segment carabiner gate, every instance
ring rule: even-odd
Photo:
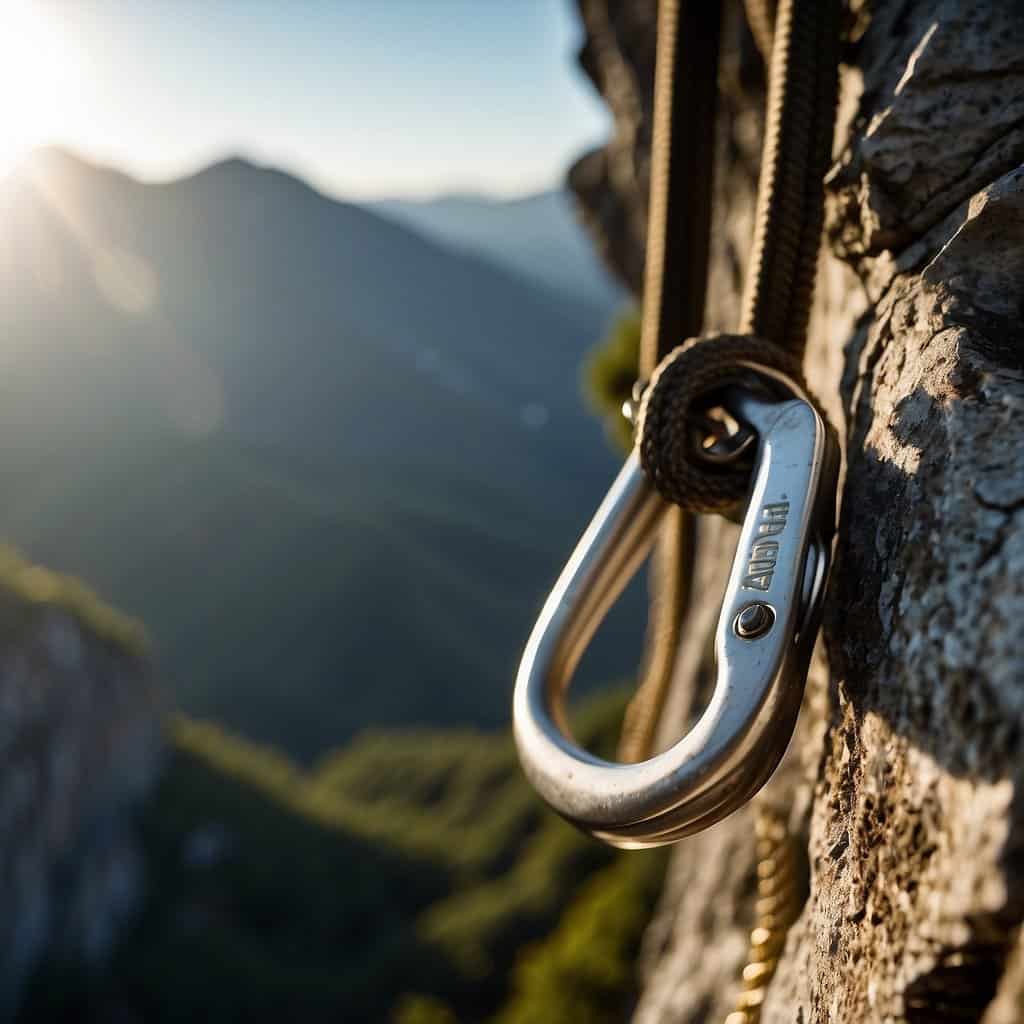
[[[838,457],[834,436],[800,388],[779,372],[751,364],[747,366],[786,392],[782,400],[737,386],[726,399],[730,413],[758,434],[753,484],[716,631],[717,681],[709,704],[691,731],[667,750],[635,765],[605,761],[578,747],[570,736],[564,701],[573,671],[598,625],[645,557],[667,504],[645,477],[635,450],[613,483],[545,603],[525,649],[516,682],[513,711],[514,734],[523,770],[539,793],[554,810],[583,829],[617,847],[632,848],[666,844],[710,826],[741,806],[762,787],[782,758],[795,725],[818,624],[831,550]]]

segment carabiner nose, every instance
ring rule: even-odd
[[[526,646],[516,682],[513,711],[514,734],[524,772],[546,802],[562,816],[615,846],[630,847],[661,845],[706,828],[742,805],[767,781],[783,755],[794,728],[819,617],[833,530],[837,459],[835,439],[797,384],[757,366],[791,395],[781,401],[739,388],[729,398],[730,411],[758,434],[753,484],[716,631],[717,680],[710,703],[692,730],[669,749],[643,762],[627,764],[605,761],[578,747],[569,735],[564,699],[574,670],[597,626],[645,557],[667,505],[646,478],[635,452],[629,457],[586,530],[548,598]]]

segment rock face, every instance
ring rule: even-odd
[[[141,633],[134,625],[104,608],[78,584],[24,564],[8,552],[0,552],[0,907],[0,1020],[12,1016],[29,975],[43,958],[88,966],[100,964],[141,897],[141,856],[131,829],[129,810],[154,782],[161,749],[157,694],[144,661]]]
[[[580,200],[584,223],[590,228],[602,255],[612,269],[635,294],[642,287],[653,97],[653,70],[655,54],[655,33],[650,29],[656,19],[657,0],[638,0],[634,3],[610,3],[605,0],[580,0],[579,6],[586,34],[579,60],[614,114],[613,137],[604,147],[586,154],[570,171],[569,184]]]
[[[849,12],[835,165],[828,179],[827,251],[822,261],[807,366],[809,379],[845,438],[845,474],[838,541],[823,630],[827,647],[809,681],[807,705],[786,762],[760,799],[786,808],[807,852],[811,893],[787,941],[763,1008],[765,1022],[1020,1020],[1024,998],[1024,961],[1014,945],[1024,914],[1024,750],[1024,651],[1016,632],[1024,610],[1024,38],[1024,8],[1017,4],[960,0],[877,0],[869,11]],[[643,1023],[720,1020],[734,1007],[753,909],[753,844],[750,809],[680,846],[645,951],[646,990],[635,1015]],[[745,258],[761,102],[752,47],[732,8],[725,71],[710,326],[729,326]],[[649,104],[610,99],[618,127],[604,157],[586,157],[570,176],[592,227],[620,270],[642,261],[642,240],[622,227],[644,208],[642,175],[630,183],[607,172],[596,187],[582,170],[612,163],[624,139],[649,139],[649,125],[617,122],[650,115]],[[634,56],[653,53],[654,10],[641,27],[634,18],[615,57],[616,3],[580,0],[589,40],[584,64],[605,92],[625,88],[613,67],[629,62],[636,81],[650,81],[653,71]],[[683,729],[693,680],[683,672],[673,726]]]

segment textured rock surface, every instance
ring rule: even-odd
[[[822,264],[808,360],[809,377],[845,436],[846,474],[838,545],[825,626],[831,672],[820,663],[809,684],[807,706],[785,766],[761,797],[791,809],[791,828],[806,835],[812,893],[790,936],[764,1008],[765,1021],[1019,1020],[1024,980],[1019,951],[1007,958],[1024,915],[1021,799],[1024,654],[1017,632],[1024,608],[1024,13],[1019,3],[876,1],[870,13],[850,18],[836,165],[829,177],[828,254]],[[716,1020],[732,1007],[746,944],[753,863],[750,817],[739,816],[680,846],[644,953],[645,992],[635,1016],[645,1022]],[[726,74],[710,322],[719,326],[733,309],[749,234],[751,139],[759,133],[759,94],[749,86],[747,44],[734,34],[729,44],[738,73]],[[600,201],[577,189],[615,267],[641,260],[640,242],[609,212],[643,205],[610,174]],[[633,20],[627,42],[631,54],[654,52]],[[691,690],[685,684],[674,708],[677,731],[688,716]],[[645,125],[619,126],[615,140],[648,138]],[[587,28],[601,21],[598,9],[619,5],[585,2]],[[590,55],[613,48],[608,35]],[[611,104],[619,121],[629,104]],[[700,571],[713,574],[714,554]],[[653,11],[643,31],[653,35]]]
[[[636,294],[642,285],[653,92],[655,33],[650,29],[656,18],[656,0],[638,0],[630,4],[609,3],[604,0],[580,0],[579,7],[586,36],[579,60],[614,115],[613,136],[604,147],[586,154],[569,172],[570,185],[580,199],[582,213],[605,260]]]
[[[106,609],[75,583],[25,565],[4,551],[0,555],[0,907],[0,1019],[11,1015],[29,973],[45,957],[88,966],[102,961],[124,921],[134,912],[140,894],[141,861],[127,812],[155,779],[160,747],[156,693],[146,669],[137,628]]]

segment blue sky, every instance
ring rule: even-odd
[[[30,78],[21,141],[61,143],[150,179],[170,178],[231,152],[298,171],[332,193],[350,196],[427,195],[456,190],[511,195],[544,187],[559,179],[570,160],[607,134],[608,116],[574,62],[580,32],[569,0],[164,0],[34,0],[32,39],[45,42],[29,60],[20,55],[20,79]],[[11,41],[0,45],[0,63],[11,52]]]

